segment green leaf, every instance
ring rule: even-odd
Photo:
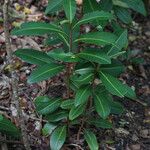
[[[112,61],[112,64],[106,65],[102,65],[100,69],[101,71],[107,73],[116,77],[118,76],[125,71],[125,69],[124,65],[121,65],[123,64],[118,61]]]
[[[92,33],[88,33],[80,36],[81,37],[74,41],[77,42],[83,42],[91,44],[102,45],[114,45],[114,41],[115,42],[117,38],[116,35],[112,34],[114,33],[104,32],[90,32]]]
[[[46,96],[40,96],[36,98],[35,101],[36,111],[37,109],[38,113],[43,115],[54,112],[60,105],[61,104],[61,100],[59,99],[51,99]]]
[[[83,0],[83,9],[84,13],[87,13],[99,10],[99,6],[97,2],[92,0]]]
[[[94,68],[90,67],[86,67],[88,68],[79,68],[75,70],[75,73],[83,75],[86,74],[92,74],[94,72]]]
[[[119,7],[115,7],[114,10],[115,14],[122,22],[126,24],[130,24],[132,22],[132,18],[130,13],[129,10],[128,10],[125,8]]]
[[[61,49],[56,49],[54,50],[53,50],[47,53],[48,55],[49,56],[54,59],[65,62],[78,62],[79,60],[79,58],[71,52],[66,53]]]
[[[78,54],[78,56],[86,60],[94,62],[101,64],[110,64],[111,62],[110,58],[105,53],[98,49],[87,49],[82,52]]]
[[[63,43],[64,46],[67,46],[67,48],[71,48],[70,47],[68,40],[69,36],[68,38],[67,35],[60,33],[58,35],[60,39]]]
[[[76,91],[75,100],[75,106],[78,106],[85,103],[88,99],[89,95],[90,97],[91,91],[90,93],[91,89],[91,86],[85,85],[83,86],[82,86]]]
[[[129,7],[126,3],[127,2],[123,2],[120,0],[112,0],[113,4],[114,5],[126,8],[130,8]]]
[[[64,66],[62,65],[54,64],[50,63],[52,64],[47,64],[43,66],[39,67],[35,70],[34,70],[28,79],[28,83],[32,83],[39,82],[45,80],[54,76],[60,72],[64,69]]]
[[[56,45],[61,43],[60,39],[55,35],[57,37],[51,37],[53,36],[48,37],[44,42],[45,47],[46,46],[49,46]]]
[[[136,95],[135,91],[130,87],[127,85],[125,85],[127,90],[127,93],[124,95],[127,97],[134,100],[137,98]]]
[[[122,2],[126,3],[128,6],[129,7],[135,11],[136,11],[144,15],[146,15],[146,12],[144,4],[142,0],[122,0]]]
[[[109,105],[111,109],[111,113],[113,114],[117,114],[118,115],[123,113],[125,109],[124,110],[124,106],[120,103],[116,101],[115,102],[111,96],[110,97],[108,100]]]
[[[0,114],[0,132],[7,135],[14,137],[19,137],[20,136],[20,132],[18,128],[9,120]]]
[[[40,66],[45,64],[47,63],[51,63],[52,61],[52,59],[45,53],[37,50],[29,49],[19,49],[13,53],[15,54],[15,55],[25,61],[32,64],[40,65]]]
[[[113,6],[112,0],[100,0],[99,5],[101,10],[103,10],[109,12],[112,10]]]
[[[45,14],[50,14],[48,13],[55,12],[53,11],[58,9],[56,8],[58,8],[63,4],[63,0],[50,0],[47,7],[45,11]]]
[[[97,128],[108,129],[112,128],[113,126],[111,122],[105,119],[97,118],[98,119],[93,119],[91,120],[90,118],[89,123],[91,124],[97,127]]]
[[[62,102],[60,107],[63,109],[71,109],[74,105],[74,100],[72,99],[68,99],[70,100],[66,100]]]
[[[104,119],[106,119],[110,113],[110,108],[108,104],[109,95],[108,94],[105,90],[101,88],[102,89],[98,90],[100,92],[94,92],[94,102],[95,108],[98,114]]]
[[[57,127],[52,134],[50,140],[50,146],[51,150],[60,150],[64,143],[66,139],[66,134],[67,130],[66,132],[66,126],[59,126],[61,127]]]
[[[72,120],[76,119],[78,116],[82,114],[85,108],[85,106],[83,105],[79,105],[81,106],[76,106],[78,107],[73,106],[69,113],[69,119]]]
[[[24,35],[29,36],[38,35],[42,36],[40,35],[50,34],[52,32],[60,33],[65,34],[59,27],[53,24],[43,23],[45,22],[25,22],[27,23],[23,23],[19,28],[15,28],[11,33],[13,35],[19,35],[17,36],[22,35],[22,36]]]
[[[98,150],[99,148],[97,140],[95,134],[91,131],[85,130],[84,135],[84,137],[86,141],[87,142],[90,149],[91,150]]]
[[[59,110],[61,111],[55,112],[51,114],[46,115],[45,119],[46,117],[46,121],[47,120],[50,122],[57,122],[65,119],[66,120],[68,116],[68,112],[63,110]]]
[[[117,46],[113,46],[108,50],[107,55],[111,57],[119,52],[120,52],[121,49],[126,46],[127,42],[128,42],[127,35],[127,30],[122,30],[117,33],[118,35],[117,40],[116,38],[115,45]]]
[[[92,73],[88,73],[84,74],[79,76],[79,77],[76,75],[75,75],[70,79],[74,81],[72,82],[76,82],[79,86],[84,84],[88,84],[93,81],[94,77],[94,74]]]
[[[72,22],[73,18],[74,19],[76,12],[76,1],[74,0],[64,0],[63,3],[65,4],[63,4],[65,12],[66,15],[69,21]]]
[[[51,123],[46,123],[42,129],[42,134],[45,136],[49,136],[57,126]]]
[[[122,114],[124,111],[125,110],[122,104],[118,102],[112,101],[111,103],[110,101],[111,109],[111,113],[114,114]]]
[[[99,11],[95,11],[84,15],[82,19],[77,22],[73,27],[74,29],[77,25],[78,26],[82,24],[85,24],[95,20],[108,20],[113,18],[112,14],[108,13],[109,12]]]
[[[80,58],[80,63],[78,63],[75,67],[75,74],[80,74],[81,75],[86,74],[90,73],[88,74],[94,73],[94,69],[95,70],[93,63],[92,65],[91,62],[87,62],[86,60],[81,60]]]
[[[116,78],[108,74],[101,71],[100,74],[100,78],[103,84],[109,92],[110,92],[114,95],[121,97],[125,97],[124,96],[127,92],[126,86],[123,84]]]

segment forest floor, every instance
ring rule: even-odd
[[[124,99],[123,103],[126,109],[125,113],[119,116],[112,115],[110,118],[114,125],[113,129],[106,130],[102,129],[98,129],[92,128],[96,131],[99,143],[101,143],[101,150],[150,150],[150,52],[150,14],[146,17],[135,14],[134,18],[135,22],[133,24],[129,29],[129,47],[131,51],[130,57],[128,62],[123,61],[127,66],[126,72],[121,75],[121,79],[129,85],[133,87],[137,93],[138,101],[133,101],[128,99]],[[33,102],[35,98],[39,95],[46,94],[50,96],[61,96],[65,92],[65,88],[63,82],[63,78],[61,74],[51,80],[45,81],[39,84],[27,84],[27,78],[30,74],[31,70],[33,70],[35,66],[23,62],[17,58],[15,58],[16,68],[19,84],[18,88],[19,92],[20,101],[22,108],[27,129],[28,137],[31,144],[35,150],[48,150],[49,138],[41,136],[41,129],[44,124],[41,117],[35,111],[35,107]],[[10,107],[11,88],[7,81],[9,80],[10,72],[9,73],[10,66],[6,64],[6,58],[5,43],[3,27],[2,20],[2,13],[0,10],[0,80],[0,112],[7,116],[17,125],[17,120],[14,119],[16,115],[15,109]],[[10,29],[15,26],[25,21],[39,21],[43,20],[48,22],[52,20],[54,16],[52,17],[45,17],[43,13],[44,7],[46,6],[46,2],[43,0],[37,3],[31,3],[31,0],[19,0],[12,4],[11,13],[12,17],[10,19],[11,24]],[[11,40],[12,42],[12,48],[14,51],[19,48],[33,48],[38,50],[42,50],[46,51],[52,49],[52,47],[43,47],[43,39],[38,37],[17,37],[13,36]],[[10,150],[17,150],[22,149],[22,145],[12,143],[8,145]],[[72,132],[72,136],[68,139],[69,143],[76,143],[76,132]],[[87,149],[81,135],[81,140],[79,144],[85,150]],[[71,150],[76,149],[72,146],[69,146]],[[69,150],[66,145],[63,150]],[[138,64],[137,60],[141,62],[142,63]],[[121,102],[123,100],[117,99]],[[137,59],[133,59],[134,58],[139,58]]]

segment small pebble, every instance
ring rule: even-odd
[[[133,145],[129,146],[131,147],[131,150],[141,150],[141,146],[138,144]]]

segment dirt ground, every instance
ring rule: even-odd
[[[129,61],[123,61],[127,66],[126,72],[121,75],[121,79],[123,79],[126,83],[134,88],[137,94],[138,99],[135,101],[127,99],[122,100],[117,98],[118,101],[122,101],[126,109],[125,113],[119,116],[112,115],[110,118],[114,124],[114,128],[110,130],[98,129],[92,128],[97,134],[98,140],[101,146],[100,150],[150,150],[150,52],[150,12],[146,18],[138,14],[134,14],[135,21],[131,27],[129,27],[129,48],[132,52]],[[16,69],[18,77],[19,85],[18,90],[19,88],[20,103],[21,103],[27,128],[28,136],[30,142],[34,150],[48,150],[49,138],[41,136],[41,128],[44,123],[41,121],[41,117],[35,112],[35,107],[33,102],[36,96],[41,95],[45,93],[50,96],[61,96],[65,91],[62,74],[48,81],[43,82],[39,84],[34,84],[30,85],[26,83],[27,78],[30,74],[31,70],[33,70],[34,66],[21,61],[17,57],[14,61],[16,62]],[[10,108],[10,94],[11,88],[7,81],[9,80],[10,73],[9,72],[9,67],[6,63],[6,57],[4,37],[2,22],[0,22],[0,91],[0,112],[6,115],[11,118],[11,120],[17,124],[17,120],[13,119],[15,117],[16,113],[14,108]],[[42,12],[47,3],[44,0],[38,3],[33,3],[29,0],[24,1],[18,0],[11,5],[13,9],[15,17],[10,19],[11,24],[10,29],[25,20],[30,21],[34,21],[47,20],[45,21],[53,20],[53,18],[49,18],[44,16]],[[42,39],[38,37],[33,38],[29,37],[20,38],[13,36],[12,39],[12,47],[14,51],[20,47],[28,47],[46,51],[47,49],[51,49],[51,47],[44,47],[42,44]],[[8,145],[10,150],[16,150],[23,149],[21,144],[12,143]],[[69,143],[76,143],[76,128],[72,132],[72,136],[68,138]],[[84,150],[88,150],[81,135],[81,139],[80,143],[79,143]],[[67,146],[68,144],[66,142],[66,146],[62,149],[67,150],[73,150],[76,148],[73,146]],[[139,64],[135,61],[130,61],[134,58],[139,58],[143,61]],[[2,15],[0,11],[0,19]],[[1,140],[4,137],[0,137]],[[26,14],[24,17],[24,13]]]

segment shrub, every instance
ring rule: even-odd
[[[47,136],[51,135],[50,142],[50,146],[52,150],[59,150],[65,142],[67,136],[71,136],[69,134],[70,126],[81,126],[84,133],[84,137],[91,150],[98,150],[99,145],[97,141],[96,136],[90,127],[94,126],[98,128],[111,128],[112,125],[108,118],[110,114],[119,114],[123,112],[124,108],[121,103],[113,100],[113,95],[123,98],[126,97],[134,100],[136,97],[135,92],[129,87],[117,79],[125,70],[125,66],[117,59],[127,51],[128,39],[127,30],[121,27],[117,21],[117,17],[125,23],[129,23],[132,21],[130,13],[130,8],[145,15],[145,11],[143,3],[141,0],[103,0],[98,3],[92,0],[84,0],[83,7],[83,17],[76,17],[77,8],[75,0],[54,0],[49,2],[45,12],[48,15],[57,11],[63,10],[66,14],[66,18],[58,19],[54,23],[36,22],[31,22],[23,23],[20,27],[13,30],[11,35],[26,36],[39,36],[48,35],[44,44],[51,45],[61,44],[61,47],[47,52],[43,52],[32,49],[18,49],[14,54],[29,63],[37,65],[37,68],[33,71],[28,79],[28,83],[36,83],[50,78],[55,76],[61,72],[65,72],[67,91],[67,96],[66,100],[61,97],[57,98],[53,98],[46,96],[40,96],[35,99],[36,111],[49,121],[43,128],[43,134]],[[87,33],[81,29],[87,23],[92,29]]]

